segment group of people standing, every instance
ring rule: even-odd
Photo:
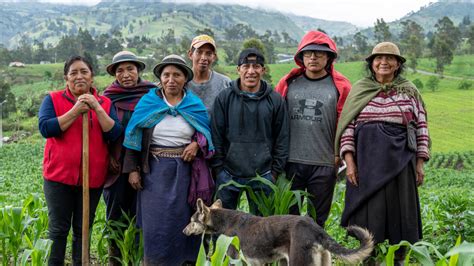
[[[81,56],[71,57],[64,66],[65,89],[51,93],[45,97],[39,112],[40,133],[47,139],[44,155],[44,190],[49,216],[49,236],[53,243],[49,265],[63,265],[67,239],[71,225],[73,230],[72,260],[74,265],[81,264],[82,191],[81,182],[82,113],[88,113],[90,148],[90,225],[103,190],[108,221],[122,221],[124,212],[131,217],[136,215],[137,226],[143,231],[145,265],[186,265],[195,262],[201,238],[185,236],[181,231],[189,221],[197,198],[201,198],[210,204],[213,195],[222,200],[223,208],[237,208],[241,190],[230,184],[215,192],[220,185],[233,181],[271,194],[269,187],[250,180],[257,175],[274,182],[282,174],[293,180],[292,189],[308,190],[309,199],[316,211],[316,222],[322,227],[329,215],[338,169],[343,158],[347,165],[347,190],[342,226],[357,225],[368,228],[374,235],[377,243],[388,239],[392,244],[404,239],[413,242],[421,238],[421,225],[417,186],[423,182],[423,163],[429,159],[429,142],[424,105],[420,95],[412,83],[400,76],[405,61],[395,44],[386,42],[377,45],[367,59],[368,76],[351,87],[349,80],[333,68],[338,53],[335,42],[322,32],[310,31],[303,38],[294,57],[297,67],[282,78],[274,89],[262,78],[265,72],[265,57],[258,49],[250,48],[241,51],[237,64],[238,79],[232,81],[211,69],[217,58],[216,44],[212,36],[200,35],[193,39],[187,55],[192,63],[190,68],[179,55],[168,55],[152,69],[160,83],[156,84],[143,80],[140,76],[146,66],[137,56],[127,50],[117,53],[105,70],[116,79],[100,96],[93,84],[94,72],[90,63]],[[110,241],[110,264],[119,264],[120,252],[116,243]],[[251,212],[258,214],[255,204],[249,202]],[[297,209],[292,209],[291,214],[299,214]],[[403,259],[403,252],[399,252],[399,260]]]

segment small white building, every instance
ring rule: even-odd
[[[21,68],[25,67],[25,64],[21,62],[15,61],[16,62],[11,62],[9,63],[9,67],[21,67]]]

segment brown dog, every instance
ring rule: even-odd
[[[247,262],[253,265],[261,265],[279,260],[281,265],[299,266],[312,265],[331,265],[331,253],[348,264],[354,264],[363,260],[369,256],[373,249],[373,237],[367,230],[356,226],[347,227],[348,232],[357,238],[362,243],[358,249],[348,249],[340,245],[309,217],[293,215],[279,215],[267,217],[260,217],[234,210],[223,209],[221,201],[217,200],[210,208],[204,205],[202,199],[197,200],[197,210],[191,218],[190,222],[182,232],[187,235],[207,233],[222,234],[229,236],[239,236],[241,248]]]

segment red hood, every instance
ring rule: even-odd
[[[329,46],[329,48],[333,50],[337,53],[337,49],[336,44],[329,36],[322,32],[318,31],[309,31],[303,38],[299,44],[298,47],[297,51],[294,57],[294,59],[297,65],[303,68],[304,68],[303,62],[298,58],[298,54],[300,53],[301,49],[310,44],[316,44],[320,45],[324,44]],[[331,69],[332,71],[332,67],[331,65]]]
[[[319,31],[309,31],[303,38],[300,43],[298,47],[297,53],[295,54],[294,59],[299,68],[294,68],[286,75],[279,81],[274,89],[285,98],[288,91],[288,85],[294,78],[303,74],[305,70],[303,63],[299,60],[298,55],[302,48],[310,44],[326,44],[333,50],[337,53],[337,48],[335,43],[330,37],[323,33]],[[351,87],[349,80],[339,72],[335,70],[332,63],[329,70],[329,73],[332,77],[335,85],[340,95],[338,100],[337,107],[338,118],[346,99]]]

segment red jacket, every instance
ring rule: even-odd
[[[294,57],[294,59],[299,68],[294,68],[286,75],[280,80],[275,88],[276,91],[286,98],[288,90],[288,83],[305,72],[305,68],[302,61],[298,59],[298,55],[302,48],[310,44],[324,44],[328,45],[331,49],[337,52],[336,44],[330,37],[323,33],[318,31],[309,31],[303,38],[298,47],[298,49]],[[339,93],[339,97],[336,108],[337,108],[337,117],[339,118],[341,111],[351,87],[349,80],[339,72],[335,70],[333,65],[331,65],[329,73],[333,79],[335,86]]]
[[[44,152],[43,167],[43,175],[45,179],[69,185],[82,186],[82,116],[79,116],[70,127],[59,136],[47,139]],[[89,121],[89,186],[92,188],[98,188],[103,186],[108,166],[109,160],[107,144],[103,138],[103,133],[95,112],[89,111],[88,115]],[[74,105],[75,101],[73,96],[68,89],[52,92],[50,94],[57,118],[69,111]],[[109,114],[111,106],[111,101],[106,97],[97,95],[97,90],[93,89],[93,94],[99,102],[104,110]]]

